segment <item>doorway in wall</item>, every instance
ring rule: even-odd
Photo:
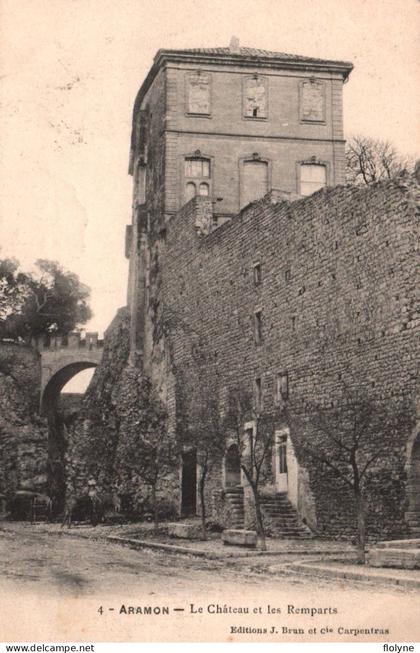
[[[411,456],[409,462],[408,480],[407,487],[407,492],[409,503],[407,517],[410,524],[410,527],[413,537],[420,537],[420,431],[416,436],[411,452]]]
[[[186,517],[196,515],[197,501],[197,473],[196,450],[190,450],[182,454],[182,467],[181,490],[181,516]]]
[[[240,456],[237,444],[233,444],[226,450],[225,461],[225,488],[236,487],[241,485],[241,479]]]
[[[275,473],[276,487],[278,492],[288,492],[288,477],[287,456],[288,434],[288,430],[275,430]]]

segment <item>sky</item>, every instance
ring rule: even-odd
[[[1,85],[0,182],[0,256],[16,256],[27,270],[37,258],[54,259],[76,274],[92,289],[91,304],[95,316],[86,327],[103,332],[119,307],[125,304],[128,265],[124,257],[124,226],[130,222],[131,180],[127,173],[132,107],[136,94],[159,48],[177,48],[227,46],[233,34],[239,38],[241,45],[303,55],[352,61],[355,67],[344,90],[345,136],[360,133],[392,141],[401,152],[415,157],[418,153],[419,59],[416,45],[419,34],[419,2],[412,0],[154,0],[0,0]]]

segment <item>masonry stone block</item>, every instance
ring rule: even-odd
[[[201,535],[198,528],[196,524],[192,524],[180,522],[175,522],[167,524],[167,529],[168,535],[175,538],[188,539],[200,539]]]
[[[394,548],[389,547],[379,548],[372,548],[368,553],[367,559],[370,566],[375,567],[389,567],[407,569],[420,569],[420,548],[396,547]]]
[[[225,529],[222,534],[222,540],[224,544],[228,545],[245,546],[243,547],[255,548],[257,544],[257,533],[254,531],[247,530]]]

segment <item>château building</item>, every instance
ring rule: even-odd
[[[130,358],[150,376],[168,407],[171,428],[176,435],[209,369],[217,380],[217,400],[224,415],[230,394],[241,386],[252,394],[254,413],[282,413],[288,402],[301,407],[295,433],[282,417],[273,429],[273,456],[264,476],[265,514],[273,532],[281,532],[280,522],[289,524],[284,534],[327,533],[341,536],[353,533],[353,500],[341,481],[324,466],[315,467],[298,452],[311,405],[345,409],[344,387],[364,393],[372,402],[410,411],[416,400],[415,334],[419,323],[414,306],[414,286],[409,282],[415,270],[415,180],[401,179],[366,188],[345,187],[342,93],[353,64],[241,47],[235,38],[227,48],[159,50],[135,100],[129,169],[133,177],[133,217],[126,234],[126,254],[129,258]],[[396,536],[418,529],[419,441],[416,429],[401,426],[401,432],[387,432],[387,452],[374,466],[370,483],[369,519],[374,533]],[[208,481],[208,500],[215,515],[234,525],[252,524],[247,501],[248,490],[240,469],[241,453],[226,433],[226,451]],[[185,448],[180,477],[176,469],[169,493],[183,515],[197,513],[196,450]],[[244,426],[252,435],[255,425],[251,417]]]

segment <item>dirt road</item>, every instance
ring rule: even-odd
[[[232,567],[221,561],[211,561],[144,550],[136,551],[111,543],[77,538],[66,535],[39,533],[26,529],[19,533],[0,531],[0,624],[4,639],[40,641],[65,639],[107,641],[129,641],[186,639],[207,641],[221,639],[245,640],[249,637],[263,641],[326,639],[335,636],[341,641],[358,641],[362,638],[372,641],[412,641],[416,624],[415,593],[360,585],[345,580],[321,581],[315,579],[260,576],[251,572],[244,561]],[[347,630],[366,628],[389,632],[372,635],[337,632],[340,628]],[[237,632],[231,628],[266,630],[266,633]]]

